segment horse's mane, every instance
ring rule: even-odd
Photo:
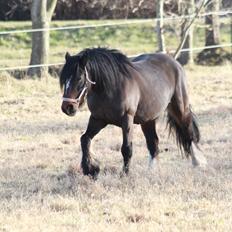
[[[109,93],[114,90],[120,88],[125,78],[130,78],[131,76],[129,69],[129,67],[134,68],[129,58],[116,49],[98,48],[87,48],[76,55],[70,57],[70,62],[66,62],[61,74],[60,79],[61,87],[65,82],[65,78],[66,74],[70,71],[68,67],[68,63],[72,64],[73,67],[75,63],[76,70],[82,70],[83,73],[85,67],[87,68],[89,76],[90,76],[91,80],[96,82],[96,86],[94,86],[95,90],[104,91]]]

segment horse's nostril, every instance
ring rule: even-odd
[[[69,115],[71,115],[75,113],[75,111],[74,106],[70,104],[71,105],[68,105],[66,110]]]
[[[66,112],[70,114],[72,110],[72,105],[68,105],[66,110],[68,111]]]
[[[61,108],[63,112],[69,116],[74,116],[76,112],[77,109],[76,109],[75,105],[69,103],[63,102]]]

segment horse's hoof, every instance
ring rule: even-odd
[[[125,173],[124,171],[121,171],[119,175],[119,179],[120,178],[128,177],[129,175],[129,173]]]
[[[195,167],[206,168],[207,166],[207,161],[204,155],[202,154],[201,154],[197,156],[192,158],[192,163],[193,167]]]
[[[149,171],[155,170],[155,169],[159,168],[159,157],[157,156],[153,158],[149,155],[148,168]]]
[[[126,177],[129,176],[129,168],[127,167],[125,168],[124,166],[122,170],[120,173],[120,178]]]
[[[96,180],[98,175],[100,171],[100,170],[99,166],[90,164],[88,168],[83,168],[83,173],[84,175],[88,175],[89,176],[95,180]]]
[[[197,167],[205,169],[207,166],[207,161],[204,156],[201,160],[192,160],[192,163],[193,167]]]
[[[207,161],[202,151],[193,143],[192,144],[192,154],[191,152],[192,163],[193,167],[197,167],[206,168],[207,166]]]

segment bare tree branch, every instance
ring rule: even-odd
[[[49,20],[51,20],[53,12],[54,12],[57,2],[57,0],[47,0],[47,16]]]
[[[203,7],[204,6],[207,4],[208,4],[208,2],[204,0],[202,0],[202,1],[198,9],[196,9],[194,17],[192,19],[189,24],[186,28],[184,34],[183,32],[183,36],[181,42],[178,47],[175,53],[174,54],[174,58],[177,59],[184,44],[190,29],[193,23],[199,14],[201,10]],[[188,19],[187,19],[183,22],[186,23],[187,23]]]

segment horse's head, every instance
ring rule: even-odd
[[[96,84],[90,80],[88,76],[88,72],[86,66],[80,56],[72,56],[68,53],[66,53],[65,58],[66,62],[62,70],[60,77],[60,85],[64,92],[63,95],[63,100],[61,108],[63,112],[69,116],[74,116],[80,106],[83,105],[85,97],[89,88],[90,88],[91,84]]]

